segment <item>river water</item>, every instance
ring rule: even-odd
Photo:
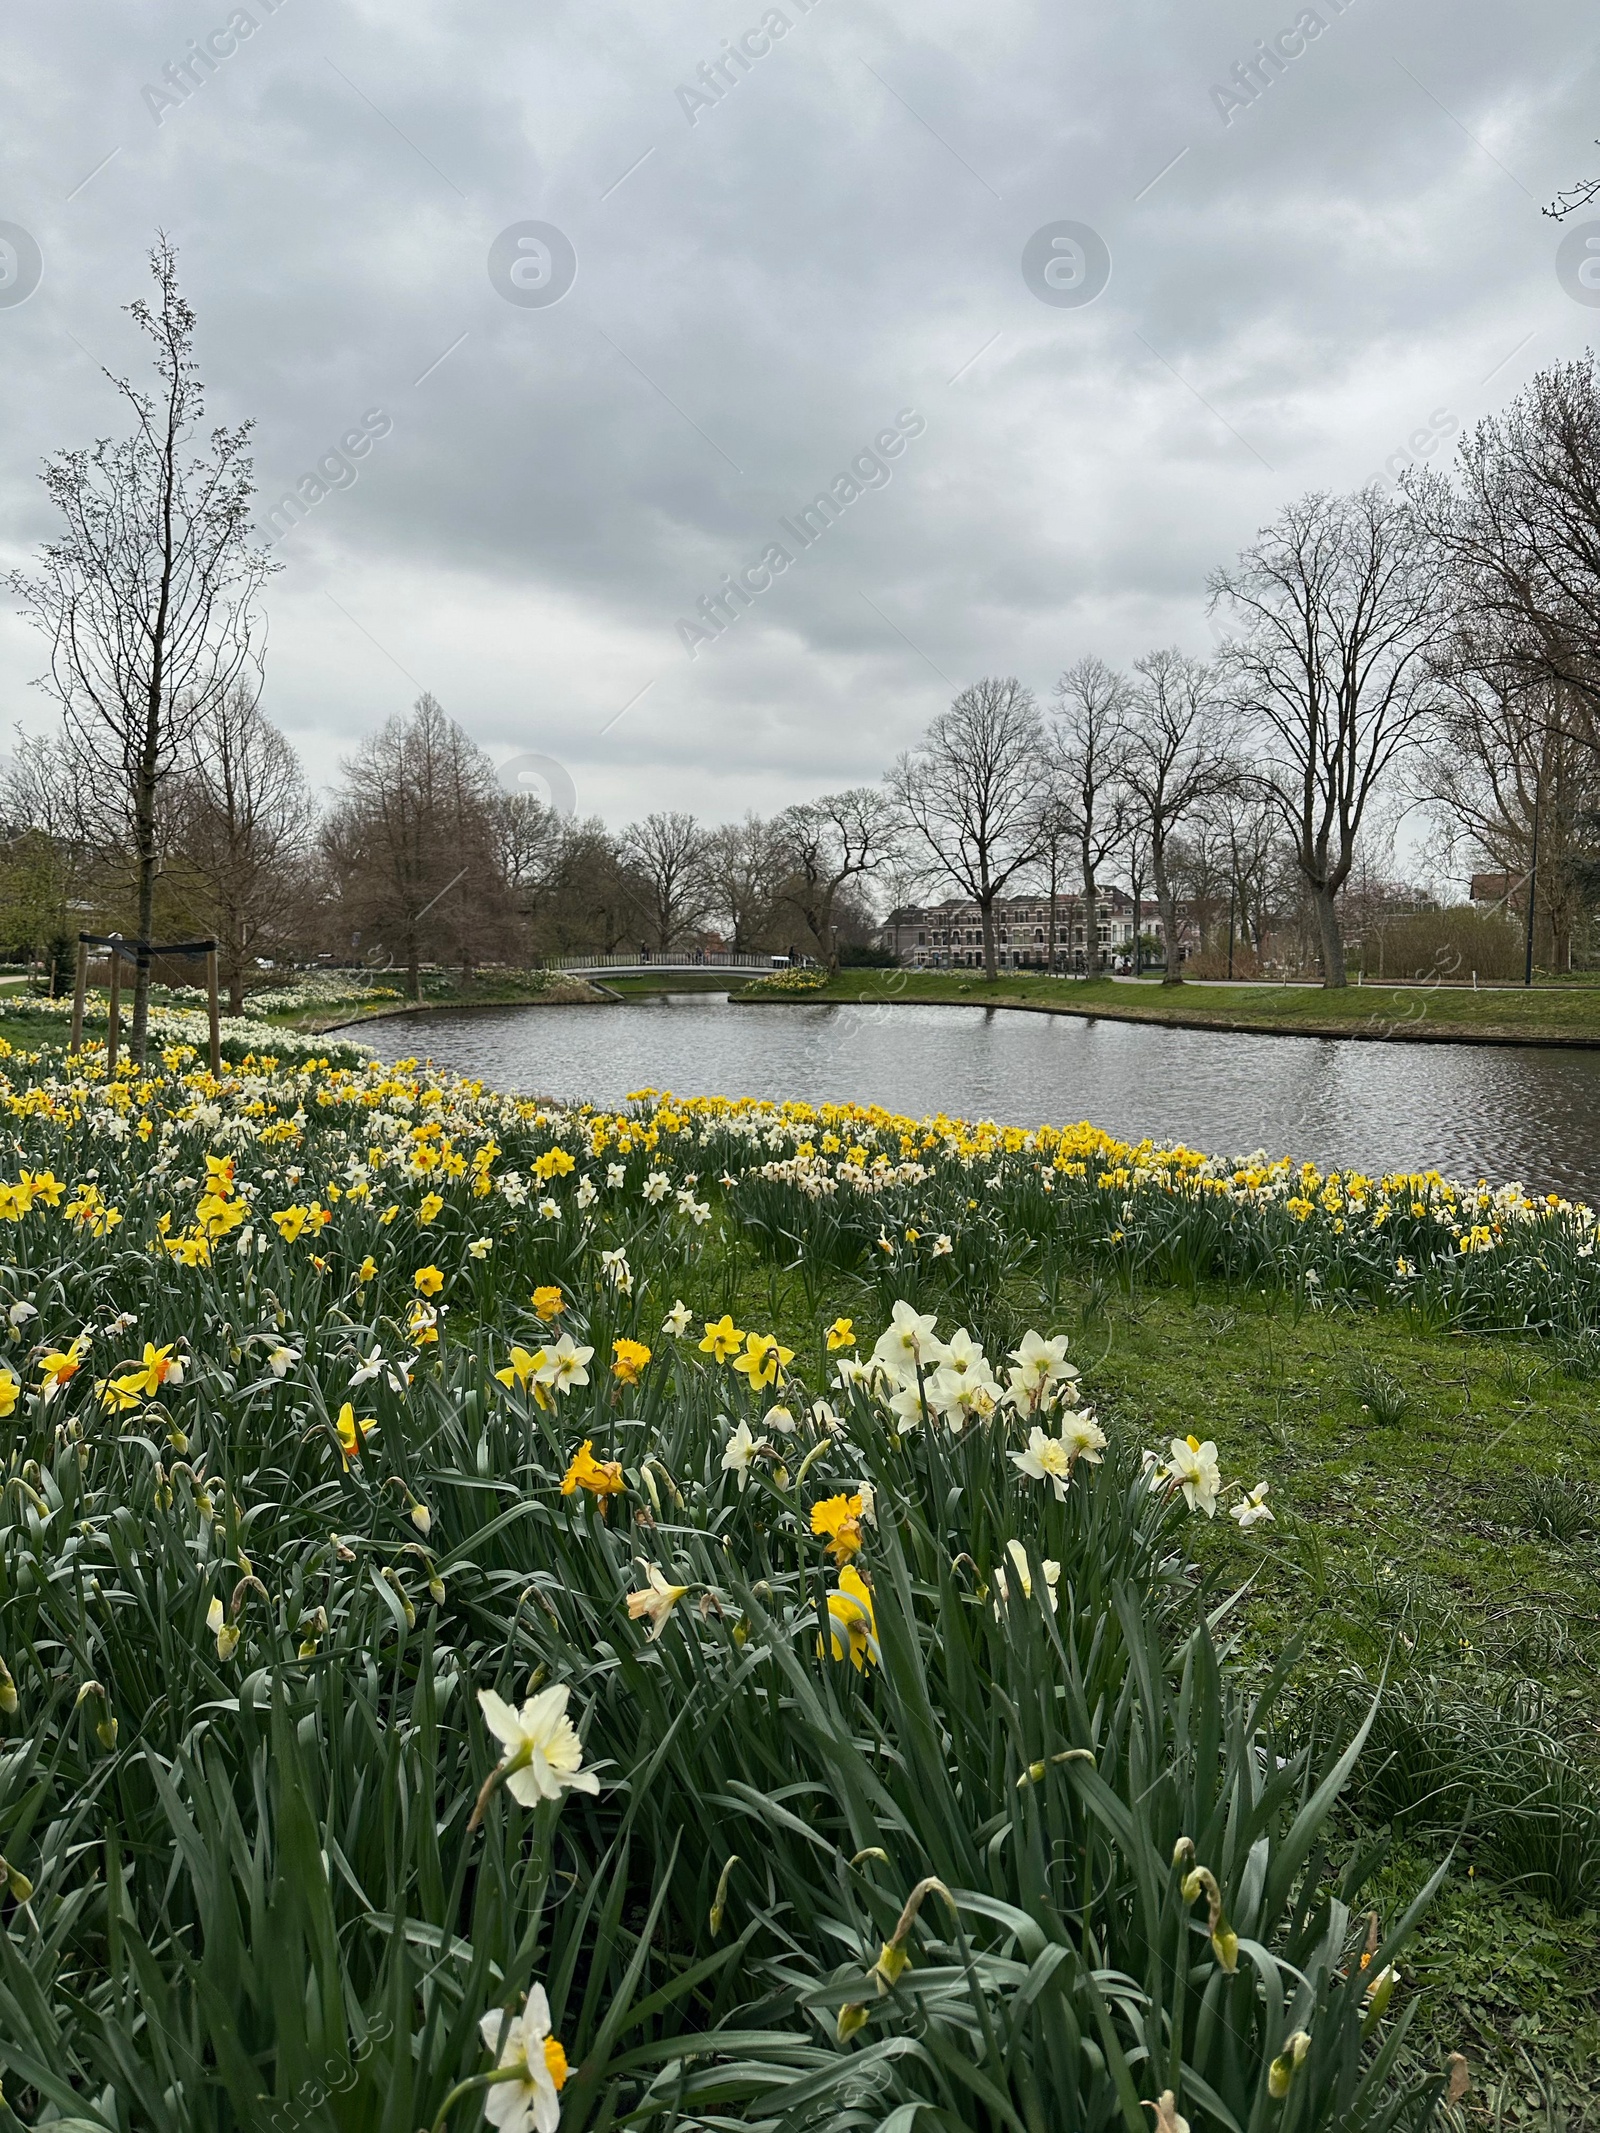
[[[677,994],[606,1005],[431,1013],[381,1022],[362,1034],[388,1059],[420,1055],[506,1090],[614,1104],[643,1085],[684,1095],[715,1094],[865,1102],[918,1116],[933,1112],[1026,1125],[1088,1120],[1120,1137],[1179,1141],[1214,1154],[1237,1155],[1256,1149],[1371,1171],[1435,1167],[1460,1178],[1511,1181],[1600,1203],[1600,1050],[1415,1044],[1227,1034],[975,1007],[771,1004],[734,1006],[721,994]]]

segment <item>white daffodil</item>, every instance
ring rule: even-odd
[[[625,1248],[602,1249],[600,1256],[603,1277],[625,1295],[630,1294],[632,1287],[632,1275]]]
[[[936,1237],[932,1250],[932,1257],[950,1256],[953,1252],[953,1240],[947,1233],[939,1233]]]
[[[499,2080],[486,2088],[483,2104],[485,2118],[502,2133],[558,2133],[560,2089],[567,2077],[567,2064],[561,2044],[549,2035],[549,2010],[544,1988],[536,1984],[529,1990],[522,2012],[508,2020],[504,2009],[491,2010],[481,2018],[480,2030],[486,2050],[498,2053],[497,2072],[508,2075],[514,2071],[523,2078]]]
[[[762,1417],[764,1427],[776,1430],[781,1434],[791,1434],[797,1427],[796,1418],[790,1409],[779,1402],[770,1407]]]
[[[560,1210],[558,1203],[552,1198],[547,1197],[539,1201],[537,1211],[542,1219],[553,1221],[559,1220]]]
[[[353,1371],[349,1382],[352,1389],[377,1378],[389,1367],[379,1345],[374,1344],[357,1369]],[[274,1355],[289,1355],[291,1351],[280,1349],[274,1351]],[[274,1363],[274,1374],[281,1376],[283,1371],[277,1370]]]
[[[844,1419],[826,1398],[818,1398],[811,1403],[809,1414],[814,1427],[837,1437],[845,1433],[846,1426]]]
[[[736,1473],[739,1478],[741,1493],[747,1484],[750,1467],[757,1454],[767,1448],[765,1440],[756,1440],[746,1420],[741,1420],[732,1433],[724,1450],[721,1463],[723,1472]]]
[[[1268,1483],[1263,1482],[1230,1507],[1230,1514],[1244,1531],[1260,1523],[1274,1521],[1274,1513],[1265,1501],[1269,1487]]]
[[[1062,1416],[1060,1423],[1060,1440],[1068,1446],[1074,1461],[1081,1457],[1090,1465],[1099,1464],[1108,1439],[1095,1420],[1092,1410],[1085,1410]]]
[[[662,1323],[662,1332],[680,1339],[684,1337],[691,1326],[693,1315],[688,1306],[679,1299],[675,1301]]]
[[[559,1394],[566,1394],[590,1382],[587,1366],[594,1353],[593,1346],[576,1344],[570,1335],[564,1334],[552,1345],[547,1345],[542,1351],[544,1359],[536,1373],[536,1380]]]
[[[666,1173],[659,1171],[651,1171],[642,1190],[644,1198],[649,1205],[658,1205],[665,1199],[671,1187],[671,1181]]]
[[[1192,1436],[1171,1439],[1169,1474],[1181,1489],[1189,1508],[1201,1510],[1208,1518],[1214,1517],[1221,1480],[1215,1443],[1209,1440],[1202,1443]]]
[[[489,1237],[479,1237],[470,1241],[468,1247],[469,1256],[476,1261],[481,1261],[487,1258],[493,1247],[493,1239]]]
[[[647,1619],[651,1625],[649,1634],[653,1640],[659,1638],[672,1611],[687,1591],[688,1587],[671,1584],[656,1564],[643,1565],[648,1582],[646,1588],[630,1592],[627,1597],[627,1610],[631,1620]]]
[[[890,1394],[885,1403],[897,1422],[899,1435],[908,1435],[922,1426],[927,1419],[927,1412],[921,1391],[914,1380],[911,1384],[899,1387]]]
[[[599,1789],[598,1777],[582,1768],[581,1742],[566,1712],[570,1689],[564,1682],[547,1688],[525,1701],[519,1712],[491,1690],[479,1690],[478,1698],[488,1729],[502,1745],[501,1771],[507,1788],[520,1804],[532,1808],[542,1800],[558,1800],[567,1789],[595,1795]]]
[[[893,1304],[890,1325],[880,1336],[873,1349],[873,1360],[898,1381],[914,1380],[917,1366],[930,1367],[942,1361],[945,1353],[944,1346],[935,1336],[936,1315],[917,1313],[912,1306],[902,1300]]]
[[[1007,1543],[1007,1552],[1014,1567],[1023,1596],[1029,1599],[1033,1597],[1033,1580],[1026,1550],[1022,1543],[1014,1539]],[[1043,1559],[1041,1567],[1051,1611],[1057,1612],[1059,1604],[1057,1589],[1061,1572],[1061,1563],[1052,1559]],[[997,1618],[1009,1589],[1004,1567],[996,1566],[995,1580],[999,1595],[995,1607]]]
[[[843,1392],[857,1386],[870,1387],[874,1376],[874,1365],[852,1356],[843,1356],[836,1359],[834,1366],[836,1387]]]
[[[36,1307],[27,1301],[19,1300],[11,1305],[7,1313],[8,1323],[13,1330],[19,1330],[30,1320],[38,1315]],[[123,1330],[120,1325],[109,1329],[114,1331]],[[128,1319],[128,1323],[132,1323],[131,1314]]]
[[[275,1379],[282,1380],[300,1359],[300,1351],[286,1344],[278,1343],[269,1348],[266,1358],[267,1369]]]
[[[626,1166],[619,1163],[612,1163],[607,1166],[606,1183],[608,1188],[614,1190],[623,1188],[626,1181]]]
[[[576,1205],[581,1209],[587,1209],[598,1197],[598,1191],[591,1178],[586,1175],[580,1182],[575,1194]]]
[[[1072,1473],[1075,1455],[1071,1446],[1060,1437],[1052,1437],[1036,1423],[1030,1430],[1027,1448],[1021,1452],[1013,1452],[1008,1455],[1021,1473],[1031,1479],[1050,1482],[1058,1500],[1065,1500]]]

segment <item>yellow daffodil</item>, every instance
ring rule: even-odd
[[[625,1484],[620,1463],[615,1461],[597,1461],[592,1454],[592,1440],[586,1439],[571,1461],[561,1483],[561,1494],[569,1496],[581,1489],[601,1499],[623,1492]]]
[[[725,1362],[738,1354],[745,1341],[746,1335],[734,1326],[731,1316],[725,1313],[718,1322],[705,1321],[704,1336],[699,1343],[700,1351],[709,1354],[718,1362]]]
[[[613,1341],[614,1358],[613,1375],[621,1384],[636,1385],[644,1368],[650,1361],[652,1351],[645,1343],[626,1338],[620,1338]]]
[[[428,1193],[421,1202],[418,1211],[418,1221],[424,1225],[431,1224],[443,1209],[445,1202],[438,1193]]]
[[[826,1330],[827,1349],[830,1353],[856,1345],[856,1337],[852,1319],[840,1316]]]
[[[365,1285],[375,1278],[378,1272],[377,1263],[371,1255],[365,1256],[357,1273],[357,1282],[361,1285]]]
[[[811,1513],[811,1530],[814,1535],[827,1536],[826,1551],[841,1565],[860,1550],[862,1542],[863,1497],[841,1494],[815,1503]]]
[[[793,1351],[780,1345],[776,1336],[752,1333],[747,1336],[745,1351],[732,1359],[732,1369],[746,1377],[753,1390],[780,1382],[783,1369],[793,1358]]]
[[[340,1408],[335,1427],[344,1466],[348,1468],[352,1460],[361,1456],[369,1440],[378,1434],[378,1426],[372,1418],[356,1418],[351,1402],[346,1401]]]
[[[875,1617],[870,1589],[857,1571],[848,1565],[840,1571],[837,1590],[829,1594],[827,1604],[831,1625],[830,1632],[832,1655],[837,1662],[847,1655],[858,1673],[879,1657]]]
[[[437,1296],[443,1289],[446,1280],[438,1267],[430,1264],[417,1270],[413,1277],[413,1286],[419,1294],[430,1297]]]
[[[0,1369],[0,1418],[9,1417],[16,1408],[21,1390],[20,1380],[9,1368]]]
[[[49,1351],[39,1357],[40,1389],[46,1405],[56,1397],[79,1371],[88,1352],[89,1340],[80,1333],[64,1351]]]
[[[565,1307],[563,1293],[559,1285],[542,1285],[534,1289],[531,1299],[532,1308],[541,1321],[548,1323],[558,1317]]]
[[[531,1352],[515,1344],[511,1349],[509,1365],[493,1373],[497,1380],[509,1388],[513,1386],[525,1390],[534,1383],[545,1359],[545,1352],[542,1348]]]

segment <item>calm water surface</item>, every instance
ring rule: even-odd
[[[508,1090],[613,1103],[646,1084],[682,1095],[718,1094],[876,1103],[914,1116],[937,1111],[1027,1125],[1088,1120],[1120,1137],[1177,1140],[1221,1155],[1267,1150],[1371,1171],[1435,1166],[1457,1176],[1521,1181],[1600,1202],[1600,1051],[1425,1045],[1229,1035],[974,1007],[838,1005],[730,1005],[724,995],[679,994],[619,1003],[396,1018],[367,1033],[386,1058],[419,1055]]]

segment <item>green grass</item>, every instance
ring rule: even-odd
[[[1153,978],[1138,983],[1002,974],[992,985],[978,972],[845,970],[805,1002],[936,1003],[1016,1007],[1127,1020],[1293,1033],[1401,1038],[1420,1033],[1476,1039],[1600,1043],[1600,987],[1553,985],[1494,991],[1450,987],[1353,985],[1331,992],[1317,986],[1224,986],[1189,984],[1169,989]]]

